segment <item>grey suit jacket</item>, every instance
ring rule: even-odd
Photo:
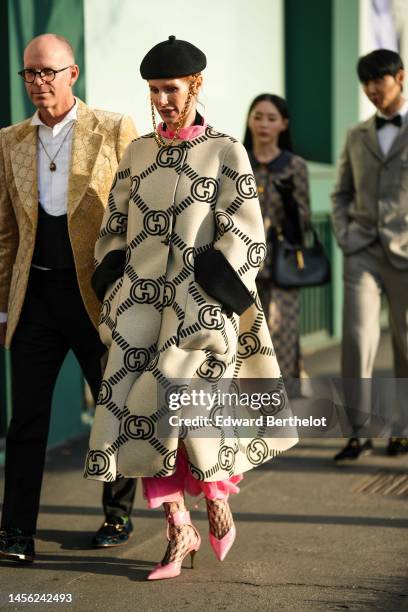
[[[384,156],[378,144],[374,115],[368,120],[359,124],[348,131],[345,146],[339,162],[336,184],[332,197],[333,210],[332,219],[335,236],[340,247],[346,255],[355,253],[363,249],[378,238],[383,246],[392,265],[401,269],[408,268],[408,123],[402,126],[388,154]]]

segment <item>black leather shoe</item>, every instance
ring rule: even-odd
[[[334,461],[339,462],[343,462],[357,460],[360,455],[364,455],[371,454],[373,447],[371,440],[367,439],[362,445],[358,438],[351,438],[346,445],[339,453],[334,456]]]
[[[402,437],[391,437],[389,441],[386,451],[389,456],[396,456],[404,453],[408,453],[408,438]]]
[[[110,547],[122,545],[127,543],[133,532],[133,527],[131,519],[128,517],[106,517],[105,521],[93,538],[92,543],[93,547]]]
[[[0,532],[0,558],[6,559],[22,563],[33,563],[35,556],[35,551],[34,540],[32,536],[23,535],[23,533],[20,529],[14,528],[9,528]]]

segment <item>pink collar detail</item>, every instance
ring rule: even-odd
[[[183,140],[190,140],[199,136],[204,132],[207,125],[204,120],[204,125],[194,125],[186,127],[180,129],[178,136],[178,139]],[[157,128],[160,135],[167,139],[171,139],[175,136],[175,132],[170,130],[163,130],[163,123],[160,123]]]

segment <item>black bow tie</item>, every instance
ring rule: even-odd
[[[401,127],[402,123],[402,118],[399,114],[390,119],[382,118],[384,117],[376,116],[375,119],[376,129],[378,130],[385,126],[386,125],[392,124],[398,127]]]

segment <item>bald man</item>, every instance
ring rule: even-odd
[[[69,41],[54,34],[45,34],[32,40],[24,51],[24,68],[20,73],[28,95],[37,109],[32,118],[0,130],[0,314],[0,343],[11,349],[13,413],[7,436],[4,498],[0,536],[0,557],[25,562],[34,561],[34,542],[54,385],[68,350],[74,351],[96,400],[101,380],[100,360],[105,350],[96,331],[102,306],[91,289],[91,276],[94,270],[93,252],[114,174],[126,147],[136,136],[134,125],[129,117],[89,108],[73,94],[72,89],[80,73]],[[94,546],[109,546],[125,543],[132,532],[130,517],[135,491],[135,480],[124,479],[105,485],[103,496],[105,521],[93,539]]]

